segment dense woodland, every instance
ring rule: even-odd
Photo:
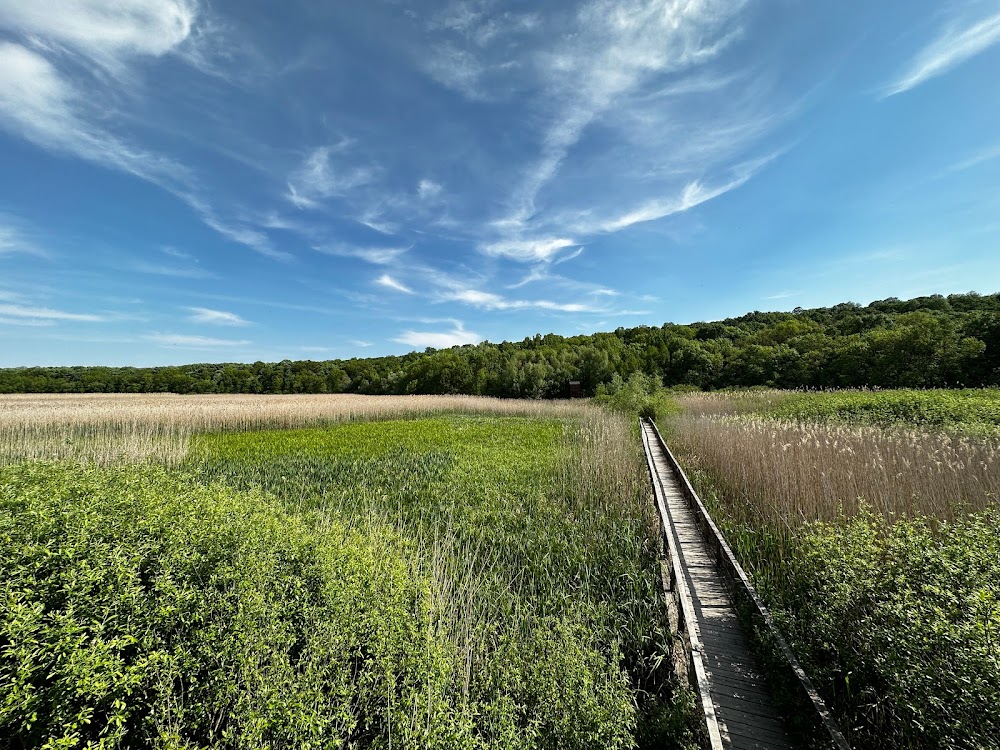
[[[862,306],[854,303],[788,312],[754,312],[737,318],[686,325],[643,326],[581,336],[537,335],[519,342],[485,343],[395,356],[345,360],[239,364],[206,364],[145,368],[87,367],[37,367],[0,369],[0,393],[37,392],[311,393],[414,394],[470,394],[505,397],[546,398],[566,396],[570,380],[579,380],[585,393],[593,394],[601,384],[639,372],[660,377],[666,386],[689,385],[704,389],[757,386],[788,388],[906,387],[968,387],[1000,385],[1000,295],[969,294],[921,297],[906,301],[891,298]]]

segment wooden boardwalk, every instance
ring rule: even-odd
[[[681,637],[683,652],[675,659],[696,689],[704,711],[710,747],[714,750],[729,748],[737,750],[790,749],[804,746],[802,740],[793,738],[772,698],[771,691],[760,670],[731,595],[732,582],[724,577],[719,564],[720,550],[706,541],[704,520],[707,514],[701,506],[692,507],[693,492],[683,474],[679,476],[672,457],[653,425],[644,420],[642,424],[643,440],[652,479],[655,499],[662,523],[669,566],[665,576],[665,587],[671,595],[671,624]],[[846,748],[847,744],[834,728],[836,737],[828,746]],[[752,589],[739,568],[747,588]],[[826,713],[822,720],[832,722]],[[719,533],[709,519],[713,532]]]

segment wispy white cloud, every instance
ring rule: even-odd
[[[507,286],[508,289],[517,289],[533,283],[551,280],[552,276],[545,265],[539,265],[534,267],[523,277],[518,281]]]
[[[102,322],[106,320],[106,316],[83,313],[74,313],[43,307],[38,307],[22,305],[0,304],[0,316],[4,317],[30,320],[80,322]]]
[[[146,335],[144,339],[159,345],[169,347],[200,349],[208,349],[232,347],[241,347],[251,345],[251,341],[243,339],[239,340],[214,338],[205,336],[162,333],[151,333]]]
[[[337,256],[357,258],[376,265],[388,265],[394,263],[411,248],[407,247],[354,246],[342,243],[324,245],[318,245],[313,248],[320,253]]]
[[[528,170],[513,199],[513,211],[507,218],[514,225],[523,224],[535,215],[539,193],[559,172],[564,161],[590,125],[652,78],[683,71],[714,58],[738,36],[738,27],[734,26],[736,14],[745,4],[744,0],[705,0],[697,2],[678,2],[674,0],[594,0],[580,7],[573,34],[563,35],[563,42],[540,56],[538,62],[547,95],[557,105],[538,158]]]
[[[320,207],[323,200],[335,197],[343,196],[355,188],[370,183],[376,175],[376,169],[369,165],[361,165],[353,164],[345,157],[350,155],[352,141],[345,139],[337,144],[315,148],[289,178],[287,198],[298,208],[313,209]]]
[[[576,244],[572,239],[553,237],[545,237],[534,239],[510,239],[488,243],[481,246],[482,251],[488,255],[506,257],[514,260],[535,262],[550,260],[561,250]]]
[[[413,290],[391,276],[387,274],[383,274],[375,280],[375,283],[386,288],[392,289],[407,294],[414,294]]]
[[[5,222],[3,215],[0,215],[0,258],[5,255],[22,254],[45,256],[44,251],[33,241],[27,238],[19,228]]]
[[[353,345],[364,348],[370,347],[375,344],[372,342],[361,340],[355,339],[348,342]]]
[[[443,190],[443,186],[429,179],[423,179],[418,183],[417,190],[418,197],[422,200],[432,200],[438,197]]]
[[[147,262],[143,261],[135,261],[127,266],[127,269],[140,273],[176,278],[197,279],[204,279],[215,278],[215,275],[197,266],[173,266]]]
[[[415,51],[419,67],[431,78],[443,86],[459,93],[471,100],[492,100],[504,90],[494,85],[502,74],[519,67],[521,63],[511,52],[526,36],[541,32],[542,21],[538,13],[524,13],[505,11],[489,0],[458,0],[445,6],[443,10],[433,15],[426,24],[427,29],[438,34],[438,40],[426,47],[421,47]],[[497,55],[482,55],[485,50],[493,50]]]
[[[440,41],[427,73],[473,100],[509,97],[529,123],[518,157],[499,171],[497,182],[508,196],[492,219],[481,224],[454,222],[448,228],[467,232],[480,251],[488,256],[535,264],[564,262],[578,256],[591,235],[623,231],[634,225],[682,213],[745,184],[757,171],[744,166],[753,159],[751,148],[791,116],[787,108],[776,104],[772,85],[754,71],[727,72],[727,52],[743,35],[745,0],[586,0],[572,9],[551,13],[543,9],[519,20],[487,0],[464,0],[449,4],[427,24]],[[542,280],[546,271],[536,269],[514,287]],[[495,34],[493,20],[501,16]]]
[[[483,337],[474,332],[466,330],[461,322],[456,321],[453,330],[444,332],[434,332],[406,330],[392,340],[417,348],[429,348],[442,349],[469,344],[476,344],[482,341]]]
[[[565,263],[578,257],[584,252],[584,247],[580,247],[571,252],[554,258],[553,261],[553,265],[558,265]]]
[[[0,126],[47,150],[76,157],[130,174],[159,186],[188,204],[205,224],[231,240],[272,258],[287,259],[290,255],[274,249],[266,235],[242,223],[227,219],[211,204],[193,171],[174,159],[138,145],[115,130],[115,124],[127,118],[110,116],[123,98],[140,98],[141,86],[130,79],[140,70],[141,58],[158,57],[178,49],[190,36],[200,10],[195,0],[56,0],[42,4],[0,0],[0,27],[22,36],[24,42],[0,41]],[[97,74],[89,60],[112,72],[110,77]]]
[[[934,40],[927,45],[909,62],[901,76],[885,87],[881,97],[886,98],[908,91],[930,79],[941,75],[985,51],[1000,41],[1000,13],[971,22],[953,18]]]
[[[622,317],[641,317],[651,315],[653,311],[645,309],[623,309],[619,310],[607,311],[612,315]]]
[[[127,172],[171,190],[190,179],[187,170],[172,160],[131,145],[109,131],[100,123],[100,114],[89,99],[45,57],[28,47],[12,42],[1,42],[0,47],[0,125],[44,148],[69,154]]]
[[[188,307],[187,309],[191,314],[188,319],[193,322],[210,324],[214,325],[237,326],[245,326],[249,325],[249,321],[234,313],[230,312],[201,307]]]
[[[7,302],[24,302],[29,299],[23,294],[19,292],[14,292],[7,289],[0,289],[0,301]]]
[[[480,79],[488,69],[477,56],[452,43],[447,42],[433,46],[425,55],[423,66],[425,73],[444,86],[462,93],[465,97],[475,100],[488,98],[486,92],[482,87]]]
[[[548,300],[514,300],[495,294],[472,289],[466,289],[447,293],[442,296],[442,301],[456,301],[487,310],[513,310],[536,309],[558,312],[595,312],[599,310],[591,306],[579,303],[559,303]]]
[[[20,0],[0,0],[0,15],[3,25],[27,36],[39,36],[85,50],[97,57],[108,58],[115,56],[140,54],[161,55],[175,48],[190,35],[197,13],[197,4],[190,0],[48,0],[44,3],[24,2]]]
[[[0,325],[35,327],[50,327],[56,325],[55,321],[46,319],[28,318],[16,318],[0,316]]]
[[[794,297],[799,295],[801,293],[797,291],[786,290],[767,296],[761,298],[764,300],[780,300]]]
[[[197,261],[191,253],[180,250],[172,246],[164,246],[159,249],[162,253],[176,259],[188,261]]]
[[[987,163],[1000,159],[1000,144],[998,144],[982,150],[975,154],[950,166],[945,172],[949,174],[973,169]]]
[[[615,232],[640,223],[651,221],[684,212],[720,196],[745,184],[752,177],[752,171],[724,183],[708,187],[698,181],[687,183],[680,195],[664,199],[652,200],[627,213],[603,222],[594,227],[586,227],[603,232]]]
[[[265,233],[243,223],[226,220],[220,217],[214,208],[205,200],[191,192],[183,190],[174,193],[195,210],[202,222],[224,237],[236,243],[247,247],[264,256],[277,260],[287,261],[293,258],[292,254],[275,248],[269,237]]]

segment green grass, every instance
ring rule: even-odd
[[[223,747],[581,748],[678,747],[690,741],[687,693],[674,689],[669,677],[670,636],[656,587],[655,533],[637,446],[608,457],[629,425],[597,414],[590,420],[460,417],[349,424],[319,429],[194,436],[186,465],[172,471],[150,467],[89,468],[66,464],[26,464],[0,469],[0,561],[11,574],[2,591],[6,606],[0,618],[0,731],[16,747]]]
[[[764,415],[784,419],[813,422],[840,422],[884,426],[901,426],[937,429],[955,429],[971,432],[1000,435],[1000,389],[969,389],[965,390],[918,390],[850,391],[788,394],[779,399],[775,406],[761,411]]]

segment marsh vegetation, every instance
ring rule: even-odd
[[[1000,742],[1000,605],[1000,393],[988,390],[801,393],[766,391],[682,395],[675,400],[682,410],[667,419],[669,438],[735,550],[772,607],[799,656],[858,747],[945,748],[996,748]]]
[[[590,406],[462,399],[88,397],[27,399],[6,399],[0,408],[0,561],[4,607],[0,625],[0,732],[15,747],[297,747],[614,748],[683,745],[690,740],[684,691],[671,684],[669,664],[670,639],[657,591],[656,522],[648,500],[641,450],[628,419]]]

